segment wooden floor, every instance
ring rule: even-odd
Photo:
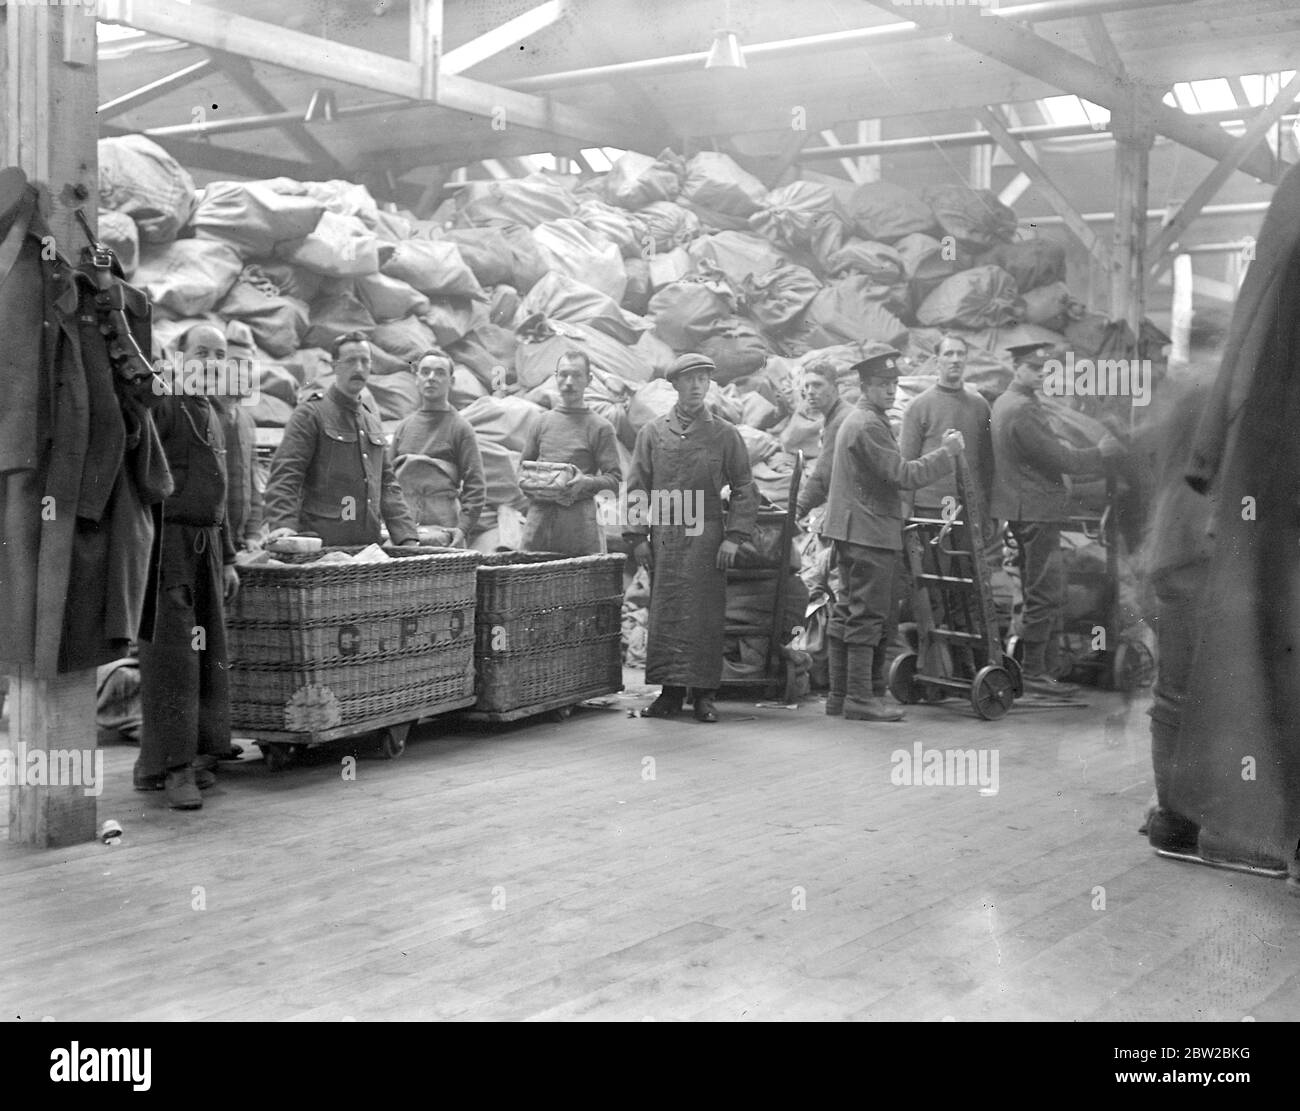
[[[718,726],[628,718],[647,698],[639,687],[604,709],[580,710],[567,723],[420,728],[400,761],[359,760],[355,782],[342,779],[339,748],[283,773],[270,774],[256,754],[225,770],[200,814],[176,813],[130,787],[133,747],[106,748],[107,785],[98,812],[125,827],[124,842],[41,852],[0,841],[0,996],[5,1019],[108,1019],[944,1019],[1280,1020],[1300,1017],[1300,903],[1280,882],[1157,859],[1135,831],[1151,789],[1146,704],[1090,691],[1088,710],[1017,708],[999,723],[984,723],[956,704],[910,708],[905,724],[872,726],[824,717],[818,700],[791,710],[727,701]],[[891,752],[926,747],[996,749],[1001,789],[892,785]]]

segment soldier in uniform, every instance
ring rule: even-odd
[[[203,806],[199,790],[215,782],[210,766],[231,750],[224,603],[235,596],[239,583],[227,514],[226,447],[222,419],[207,395],[180,392],[164,397],[155,411],[155,420],[176,488],[164,503],[156,612],[142,627],[140,649],[142,724],[139,755],[132,777],[137,791],[165,790],[167,803],[174,809],[195,810]],[[192,327],[185,338],[186,375],[191,365],[202,364],[206,373],[205,387],[211,392],[227,350],[224,334],[210,324]],[[196,769],[200,751],[208,757]]]
[[[1022,639],[1024,643],[1023,677],[1026,691],[1051,697],[1069,697],[1077,688],[1054,680],[1047,672],[1046,657],[1049,639],[1056,633],[1065,602],[1065,584],[1060,546],[1061,521],[1068,519],[1065,475],[1095,473],[1102,469],[1105,459],[1124,454],[1124,446],[1108,432],[1097,446],[1078,450],[1061,442],[1051,428],[1039,395],[1053,350],[1051,344],[1028,344],[1007,348],[1014,361],[1013,381],[992,407],[994,482],[991,513],[1006,522],[1017,544],[1024,604]]]
[[[418,528],[408,509],[385,449],[386,437],[378,414],[360,397],[372,370],[369,341],[358,331],[340,336],[334,347],[336,381],[326,390],[317,390],[301,402],[290,419],[272,463],[264,499],[265,514],[270,540],[293,534],[318,534],[326,546],[357,546],[379,542],[381,521],[387,525],[392,544],[418,544]]]
[[[892,349],[855,364],[862,388],[861,400],[844,421],[837,435],[823,535],[835,542],[833,560],[837,568],[836,595],[828,636],[830,686],[826,713],[854,720],[899,721],[904,715],[878,701],[885,688],[883,669],[886,633],[895,604],[896,572],[902,549],[903,504],[901,491],[922,488],[953,469],[952,459],[965,445],[960,431],[944,431],[940,447],[909,463],[902,460],[887,414],[897,390],[899,352]]]
[[[703,723],[717,722],[713,696],[721,681],[725,640],[726,570],[734,565],[740,545],[750,539],[756,516],[758,499],[744,442],[736,427],[712,414],[705,402],[715,364],[703,354],[687,353],[675,360],[665,376],[679,394],[674,408],[644,426],[638,434],[627,484],[629,517],[623,533],[639,565],[652,571],[646,665],[646,682],[662,684],[662,692],[645,712],[650,717],[672,717],[681,712],[688,687],[694,689],[694,717]],[[632,507],[649,504],[651,520],[640,520]],[[730,506],[724,516],[720,492],[730,486]]]

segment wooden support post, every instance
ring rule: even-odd
[[[972,189],[983,190],[991,189],[993,160],[995,147],[984,144],[971,146],[969,153],[969,184]]]
[[[95,11],[84,5],[23,5],[0,8],[0,118],[5,119],[4,164],[20,167],[48,195],[50,227],[59,250],[76,262],[83,239],[72,212],[82,206],[94,227],[97,195],[97,68],[93,51],[87,59],[79,45],[94,34]],[[11,677],[8,695],[11,747],[16,758],[21,752],[28,759],[8,765],[17,782],[9,786],[9,838],[11,842],[50,848],[94,839],[97,821],[96,796],[85,792],[95,759],[95,669],[40,680],[28,669]],[[48,785],[51,775],[70,780],[73,756],[79,766],[81,784]],[[45,785],[36,784],[37,764],[44,773]]]
[[[431,100],[435,98],[441,61],[443,14],[443,0],[410,0],[409,13],[409,49],[410,61],[418,67],[420,99]]]
[[[1115,212],[1112,246],[1109,316],[1111,320],[1124,320],[1128,322],[1135,338],[1139,338],[1145,311],[1145,276],[1146,214],[1148,205],[1149,155],[1153,142],[1152,115],[1146,110],[1145,97],[1138,94],[1111,116],[1116,143]]]
[[[857,158],[857,164],[861,180],[867,183],[881,181],[881,159],[879,155],[862,155]],[[880,140],[882,136],[881,119],[859,120],[857,124],[858,142],[863,144]]]

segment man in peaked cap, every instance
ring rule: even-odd
[[[712,414],[705,402],[715,365],[708,357],[690,352],[676,359],[665,376],[679,395],[673,409],[642,427],[637,437],[628,478],[624,535],[638,563],[652,571],[645,680],[662,685],[662,692],[645,713],[652,717],[671,717],[681,712],[687,688],[694,688],[694,716],[700,722],[716,722],[713,694],[721,682],[725,638],[726,570],[734,564],[739,546],[750,538],[757,511],[757,495],[744,442],[736,427]],[[730,486],[730,505],[724,514],[720,491]]]
[[[1065,475],[1095,473],[1103,468],[1104,460],[1124,453],[1124,447],[1108,432],[1096,447],[1075,449],[1062,442],[1052,430],[1039,393],[1056,350],[1051,344],[1031,343],[1006,348],[1014,363],[1012,382],[992,408],[994,477],[991,513],[1007,523],[1017,545],[1024,601],[1022,635],[1024,646],[1023,674],[1026,691],[1048,697],[1070,697],[1077,689],[1049,676],[1046,661],[1049,641],[1056,633],[1065,602],[1065,583],[1060,546],[1061,523],[1068,518]]]
[[[854,720],[901,721],[903,714],[878,700],[884,692],[885,633],[895,604],[895,570],[902,550],[903,502],[901,491],[925,487],[953,469],[953,457],[965,446],[961,433],[951,429],[943,433],[941,446],[913,461],[903,462],[887,413],[896,396],[900,353],[891,349],[855,364],[863,392],[856,408],[843,422],[836,438],[823,535],[834,541],[833,560],[837,569],[836,594],[828,635],[830,686],[826,713]]]

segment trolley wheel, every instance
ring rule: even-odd
[[[1024,695],[1023,674],[1020,662],[1013,655],[1004,655],[1002,663],[1003,667],[1011,677],[1013,694],[1017,699]]]
[[[915,704],[922,700],[924,692],[915,678],[918,656],[913,652],[905,652],[896,657],[890,668],[888,680],[889,691],[897,701],[903,704]]]
[[[1154,657],[1146,645],[1139,641],[1129,640],[1121,640],[1114,654],[1111,671],[1113,689],[1124,692],[1128,692],[1150,686],[1154,679],[1155,667]]]
[[[260,744],[264,763],[271,772],[279,772],[288,768],[293,761],[293,748],[288,744],[277,742],[264,742]]]
[[[1012,676],[1003,667],[990,665],[980,670],[975,677],[971,687],[970,698],[972,706],[979,715],[986,720],[995,720],[1001,718],[1013,705],[1015,698]]]
[[[406,749],[406,741],[410,726],[408,723],[388,727],[382,730],[378,752],[383,759],[392,760],[397,759],[402,756]]]

